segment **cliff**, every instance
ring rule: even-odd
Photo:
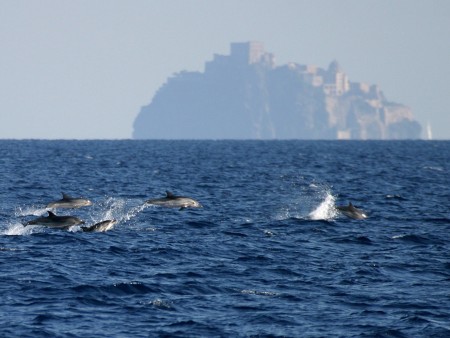
[[[351,82],[335,60],[326,70],[315,66],[292,63],[276,67],[273,55],[265,52],[260,42],[232,43],[230,55],[215,55],[213,60],[206,63],[204,72],[181,72],[174,75],[158,90],[150,104],[143,107],[135,120],[133,138],[140,139],[416,139],[420,137],[421,127],[414,119],[411,110],[406,106],[388,101],[377,86]]]

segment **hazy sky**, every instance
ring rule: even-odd
[[[415,116],[424,127],[430,121],[434,138],[450,139],[450,1],[446,0],[228,0],[160,0],[156,1],[72,0],[0,0],[0,138],[122,139],[131,137],[133,122],[141,107],[150,103],[155,92],[173,73],[183,70],[204,71],[204,62],[212,60],[214,54],[229,54],[230,42],[263,41],[266,51],[274,53],[278,66],[291,61],[303,64],[313,64],[325,68],[335,58],[353,81],[379,85],[388,99],[411,107]]]

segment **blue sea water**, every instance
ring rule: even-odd
[[[30,141],[0,141],[0,165],[2,176],[0,183],[0,337],[450,337],[450,142],[420,141],[385,142],[265,141]],[[46,203],[61,198],[61,192],[91,199],[94,205],[86,208],[54,211],[59,215],[75,215],[90,224],[115,217],[119,223],[108,232],[86,233],[76,226],[64,231],[34,225],[25,227],[21,224],[47,213]],[[146,199],[164,196],[166,190],[193,197],[202,203],[203,208],[181,210],[145,205]],[[368,213],[367,220],[353,220],[337,213],[335,206],[351,202]]]

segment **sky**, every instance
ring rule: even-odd
[[[204,63],[212,60],[214,54],[229,54],[230,42],[262,41],[266,51],[274,54],[278,65],[294,62],[327,68],[330,62],[336,59],[352,81],[379,85],[388,100],[409,106],[417,120],[425,127],[430,124],[434,139],[450,139],[450,0],[160,0],[0,0],[0,139],[131,139],[133,122],[142,107],[150,103],[156,91],[175,73],[182,71],[204,71]]]

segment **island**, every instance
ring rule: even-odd
[[[421,125],[414,119],[411,109],[405,105],[389,101],[378,86],[359,82],[351,82],[336,60],[332,61],[326,70],[317,66],[292,63],[276,66],[274,54],[265,52],[263,42],[231,43],[230,55],[215,54],[212,61],[207,61],[203,72],[182,71],[173,75],[158,90],[149,104],[142,107],[134,122],[133,139],[279,139],[368,140],[419,139],[421,134]]]

